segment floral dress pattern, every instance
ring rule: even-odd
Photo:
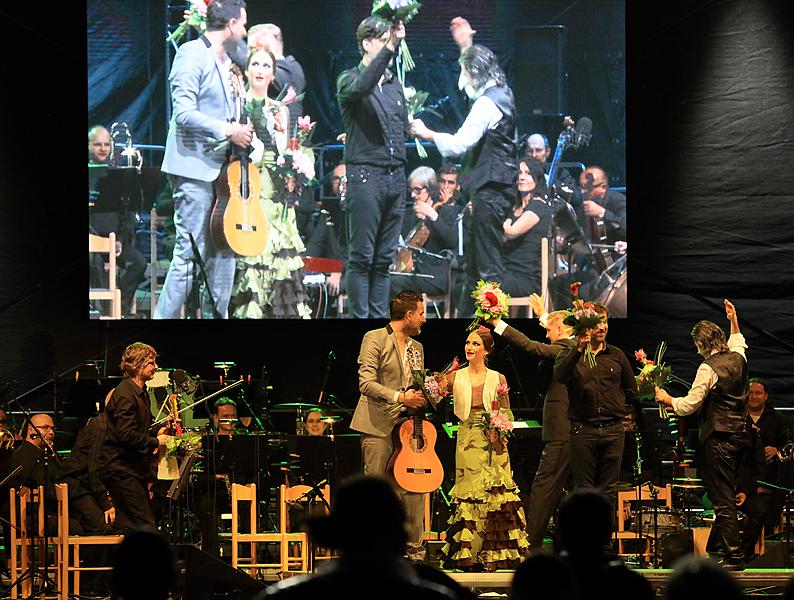
[[[453,511],[442,550],[442,566],[447,569],[478,570],[515,569],[529,552],[524,511],[512,473],[507,450],[500,454],[489,451],[489,443],[481,426],[485,412],[483,406],[473,406],[467,418],[458,425],[456,449],[456,482],[450,493]],[[482,404],[484,384],[472,387],[472,405]]]

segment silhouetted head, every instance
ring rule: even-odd
[[[578,558],[590,556],[596,557],[602,555],[605,546],[610,538],[612,530],[612,508],[609,499],[600,491],[593,489],[579,489],[568,495],[562,503],[559,510],[559,517],[558,532],[561,549],[565,550],[573,558]]]
[[[537,599],[552,600],[574,600],[578,598],[577,588],[573,572],[563,559],[554,555],[541,552],[533,554],[523,561],[516,570],[511,584],[510,600],[533,600]]]
[[[329,516],[314,517],[309,520],[309,530],[315,542],[320,546],[340,549],[345,555],[356,554],[369,557],[403,555],[407,540],[405,525],[406,513],[396,493],[388,481],[381,477],[362,476],[350,480],[340,488],[334,505]]]
[[[701,600],[705,598],[720,598],[720,600],[740,600],[743,596],[739,585],[730,573],[714,562],[708,559],[699,559],[692,557],[687,557],[678,562],[674,567],[674,572],[669,581],[666,589],[665,598],[669,600]]]
[[[114,598],[126,600],[164,600],[168,598],[175,576],[174,560],[168,544],[164,538],[154,531],[137,531],[126,535],[122,543],[117,547],[114,558],[111,588]]]

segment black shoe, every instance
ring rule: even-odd
[[[730,571],[737,572],[744,571],[746,567],[745,563],[741,558],[735,557],[728,558],[727,556],[722,558],[716,558],[715,563]]]

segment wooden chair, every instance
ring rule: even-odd
[[[59,600],[68,600],[71,595],[80,597],[80,574],[85,571],[112,571],[112,566],[81,566],[80,550],[81,546],[114,545],[119,544],[124,540],[124,535],[72,535],[69,531],[69,511],[68,484],[55,484],[55,492],[57,504],[58,528],[57,542],[58,546],[59,572],[58,576],[59,586]],[[73,586],[70,588],[70,576],[73,572]]]
[[[108,288],[89,288],[89,300],[111,301],[111,312],[109,316],[101,315],[100,319],[121,319],[121,292],[116,283],[117,276],[116,259],[116,238],[115,233],[111,232],[106,238],[91,234],[89,234],[89,253],[105,253],[109,255],[107,272],[108,274]]]
[[[653,531],[643,532],[640,538],[636,531],[626,530],[626,519],[631,513],[631,502],[648,502],[652,500],[651,491],[645,486],[638,486],[630,490],[617,492],[617,526],[616,538],[618,542],[618,556],[625,556],[624,545],[624,540],[640,540],[645,543],[642,551],[645,556],[646,560],[650,560],[651,539],[653,539]],[[654,487],[657,501],[663,501],[666,509],[672,509],[672,492],[670,484],[662,488]],[[650,506],[644,513],[653,509]]]
[[[424,500],[424,530],[423,537],[424,541],[444,541],[446,534],[444,531],[438,532],[432,530],[432,501],[433,493],[426,493]]]
[[[286,549],[282,532],[276,532],[263,533],[257,531],[257,492],[255,484],[242,485],[237,483],[231,485],[232,495],[232,524],[231,529],[232,563],[233,568],[246,571],[253,577],[257,571],[267,569],[282,570],[283,554]],[[260,544],[267,543],[279,544],[279,561],[270,563],[259,563],[257,559],[257,550]],[[248,513],[250,521],[249,532],[240,532],[240,502],[249,503]],[[239,555],[240,544],[249,544],[250,556],[246,558]]]
[[[297,485],[289,486],[282,484],[280,490],[280,519],[281,529],[284,536],[282,543],[282,573],[293,573],[292,567],[300,567],[294,571],[302,574],[308,571],[308,537],[306,533],[291,531],[288,506],[290,502],[297,502],[306,498],[306,494],[312,490],[311,486],[303,485]],[[317,548],[315,554],[315,560],[327,560],[334,557],[330,550]],[[330,486],[326,484],[321,490],[323,499],[330,507]]]
[[[32,490],[24,487],[19,490],[13,488],[9,489],[10,503],[10,538],[7,544],[10,548],[9,573],[11,582],[16,582],[19,578],[31,565],[32,553],[38,549],[39,553],[38,559],[39,565],[43,564],[44,552],[46,552],[46,541],[44,537],[45,518],[44,503],[38,500],[43,497],[43,487]],[[17,598],[21,587],[22,597],[31,597],[32,591],[33,577],[28,577],[10,590],[10,598]],[[35,514],[38,525],[33,532],[29,529],[29,524],[30,517]]]

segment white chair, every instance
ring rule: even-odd
[[[110,316],[101,315],[100,319],[121,319],[121,292],[116,283],[117,276],[116,253],[116,238],[115,233],[111,232],[107,238],[99,236],[93,234],[89,234],[89,253],[99,253],[108,254],[107,272],[109,284],[107,288],[89,288],[89,300],[93,300],[110,301],[111,306]]]

